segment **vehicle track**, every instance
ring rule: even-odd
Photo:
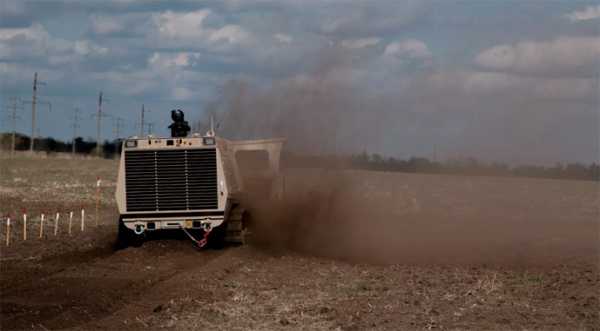
[[[110,246],[93,248],[84,252],[64,254],[38,262],[32,261],[24,265],[13,263],[3,266],[1,307],[2,323],[2,330],[33,329],[51,329],[78,328],[85,324],[100,320],[131,304],[139,305],[145,301],[139,299],[161,284],[168,281],[179,273],[185,273],[188,269],[201,267],[225,252],[223,251],[198,251],[186,241],[179,240],[150,241],[141,248],[132,248],[116,251],[112,250]]]

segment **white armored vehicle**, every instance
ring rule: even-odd
[[[263,188],[267,187],[269,197],[279,192],[272,189],[276,184],[279,171],[279,162],[283,139],[232,141],[217,137],[212,129],[205,135],[194,134],[188,138],[189,127],[183,119],[183,113],[179,110],[171,112],[174,123],[170,126],[173,137],[163,138],[150,136],[129,138],[123,141],[116,190],[116,198],[119,214],[119,246],[140,245],[148,233],[167,230],[182,230],[201,247],[208,242],[218,247],[226,243],[243,243],[246,234],[245,211],[241,203],[249,185],[256,183]],[[246,171],[240,161],[254,154],[262,156],[262,163],[256,171]]]

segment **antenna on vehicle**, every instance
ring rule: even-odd
[[[210,128],[208,132],[205,134],[208,136],[213,137],[215,136],[214,125],[214,119],[212,115],[210,118]]]

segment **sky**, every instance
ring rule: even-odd
[[[457,1],[225,0],[219,1],[167,0],[107,0],[101,1],[49,0],[25,1],[0,0],[0,104],[4,107],[0,131],[13,130],[5,109],[12,96],[31,101],[33,75],[36,71],[44,84],[38,88],[38,99],[52,103],[51,111],[43,103],[39,107],[39,135],[71,139],[73,110],[80,108],[79,135],[96,139],[95,113],[100,90],[104,95],[103,139],[115,139],[115,120],[122,117],[121,137],[138,134],[141,104],[149,111],[146,116],[157,134],[166,136],[170,109],[183,109],[189,121],[201,120],[215,104],[231,104],[230,96],[241,100],[234,113],[241,113],[248,134],[255,138],[269,134],[312,135],[311,145],[330,140],[335,152],[352,153],[366,151],[402,158],[420,156],[446,159],[470,157],[512,163],[553,164],[557,162],[591,162],[599,160],[600,92],[600,4],[596,1],[461,1]],[[16,131],[31,133],[31,104],[24,103]],[[264,127],[266,104],[278,114],[279,131]],[[232,127],[237,118],[223,115],[224,126]]]

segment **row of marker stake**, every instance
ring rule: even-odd
[[[6,220],[6,246],[10,246],[11,232],[11,219],[9,215]],[[23,235],[23,240],[27,240],[27,214],[23,213],[22,217]],[[40,223],[39,238],[43,238],[45,219],[45,215],[43,212],[40,216]],[[60,213],[57,212],[54,221],[54,235],[56,236],[58,233],[58,228],[60,217]],[[80,227],[82,233],[85,228],[85,211],[84,209],[81,210]],[[72,210],[69,214],[68,233],[70,236],[72,231],[71,232],[74,214]]]

